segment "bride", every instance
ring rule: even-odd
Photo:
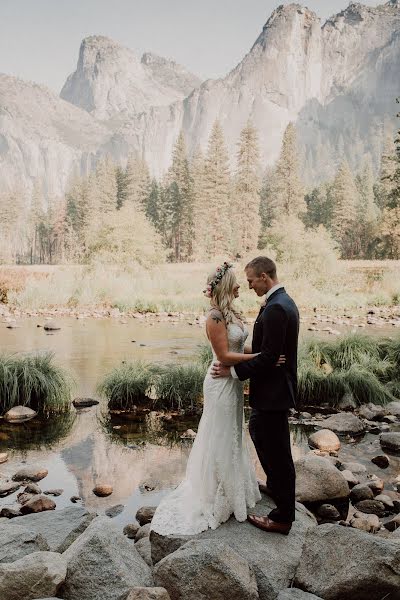
[[[215,529],[233,514],[238,521],[246,521],[248,507],[252,508],[261,498],[253,464],[250,459],[245,432],[243,401],[243,383],[233,378],[212,378],[210,365],[204,380],[204,407],[197,434],[188,461],[185,478],[178,487],[161,500],[151,523],[151,530],[163,535],[189,535],[199,533],[209,528]],[[208,277],[205,295],[210,298],[210,308],[206,322],[206,332],[212,347],[213,358],[229,366],[251,359],[256,355],[244,346],[248,333],[239,313],[233,308],[233,300],[239,296],[239,287],[231,264],[226,262]]]

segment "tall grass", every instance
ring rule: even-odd
[[[67,412],[70,407],[70,399],[73,382],[71,378],[64,369],[54,364],[52,353],[47,353],[32,355],[0,355],[0,412],[4,413],[13,407],[19,405],[27,406],[41,413],[46,414]]]
[[[163,368],[158,374],[155,380],[154,391],[156,399],[154,403],[154,408],[173,410],[183,410],[186,412],[195,412],[201,405],[201,401],[203,390],[203,385],[206,369],[204,365],[196,363],[185,365],[169,365]]]
[[[134,406],[141,407],[151,405],[150,396],[155,376],[159,367],[140,361],[130,363],[125,363],[114,369],[110,373],[106,375],[97,388],[98,393],[107,398],[109,410],[133,410]]]
[[[325,402],[333,407],[338,406],[344,394],[349,391],[357,405],[370,402],[377,404],[384,404],[400,396],[400,372],[398,362],[400,354],[400,338],[396,340],[382,340],[358,334],[351,334],[343,338],[332,342],[314,340],[301,346],[299,354],[299,370],[298,399],[300,406],[311,405],[319,405]]]

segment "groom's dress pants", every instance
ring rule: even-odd
[[[288,523],[295,520],[295,471],[291,451],[288,418],[288,411],[262,411],[253,407],[249,423],[249,431],[257,452],[261,465],[267,476],[267,483],[273,494],[277,507],[270,512],[269,517],[276,522]]]

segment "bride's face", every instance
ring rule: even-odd
[[[235,298],[237,298],[239,297],[239,293],[240,285],[239,286],[238,282],[235,282],[233,289],[233,293]]]

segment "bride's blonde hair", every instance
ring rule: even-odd
[[[218,283],[213,288],[210,295],[212,307],[218,309],[221,313],[226,324],[231,323],[235,317],[241,320],[241,314],[232,305],[235,298],[234,293],[234,289],[237,283],[236,275],[231,267],[224,274]],[[216,272],[209,273],[207,280],[208,287],[215,279]]]

